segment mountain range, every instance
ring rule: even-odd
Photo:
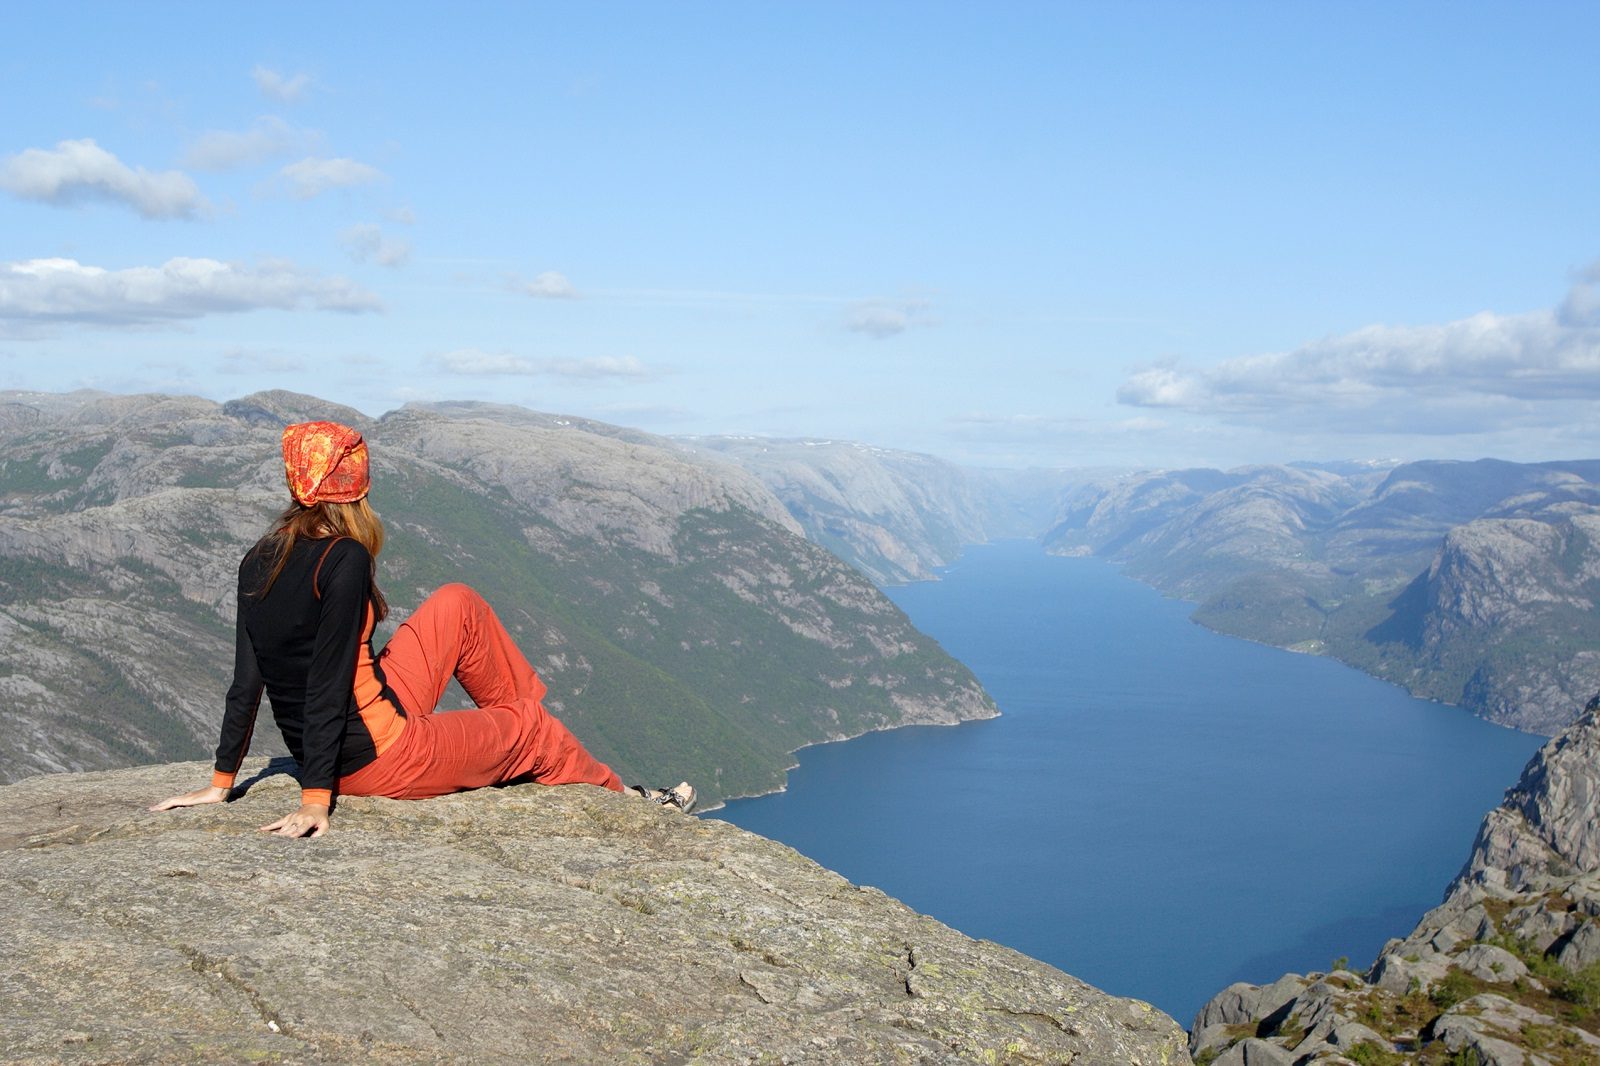
[[[551,687],[550,704],[595,750],[632,777],[697,775],[707,802],[779,788],[796,747],[904,723],[957,721],[997,713],[975,678],[916,629],[874,586],[933,577],[968,544],[1001,537],[1040,537],[1049,551],[1103,557],[1168,593],[1196,601],[1195,621],[1226,633],[1339,659],[1422,694],[1531,732],[1557,733],[1600,681],[1600,461],[1292,464],[1220,471],[970,470],[924,455],[835,440],[661,437],[624,427],[504,405],[451,402],[409,405],[377,419],[309,396],[273,391],[229,401],[84,393],[0,395],[0,779],[201,756],[213,744],[229,653],[234,565],[285,502],[276,433],[288,421],[328,417],[358,426],[374,444],[377,506],[392,535],[379,574],[400,618],[438,583],[466,579],[495,603]]]
[[[1043,542],[1051,552],[1105,557],[1168,594],[1198,601],[1194,620],[1223,632],[1301,651],[1330,655],[1425,697],[1459,705],[1501,724],[1550,735],[1569,723],[1600,679],[1600,466],[1596,460],[1521,464],[1486,459],[1473,462],[1424,461],[1396,465],[1330,464],[1146,472],[1096,480],[1073,489]]]

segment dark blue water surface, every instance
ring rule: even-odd
[[[972,669],[995,698],[1004,717],[955,727],[908,728],[804,750],[784,793],[732,803],[714,815],[787,844],[858,883],[873,884],[970,935],[1010,945],[1116,994],[1146,999],[1187,1024],[1206,999],[1235,980],[1268,981],[1288,971],[1324,970],[1337,955],[1364,964],[1433,905],[1466,858],[1479,820],[1513,782],[1542,739],[1489,725],[1456,708],[1426,702],[1336,663],[1213,634],[1187,620],[1193,604],[1165,598],[1100,561],[1050,557],[1034,544],[1015,542],[972,548],[939,581],[890,590],[914,623]]]

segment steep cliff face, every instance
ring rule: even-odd
[[[330,417],[360,426],[373,448],[374,501],[390,532],[378,575],[400,621],[432,588],[464,580],[483,591],[551,687],[549,704],[591,748],[631,779],[693,776],[706,801],[778,788],[796,747],[908,722],[952,722],[996,713],[980,685],[854,570],[804,538],[783,506],[750,474],[641,435],[498,406],[400,410],[375,420],[311,397],[267,392],[220,406],[198,398],[9,394],[0,457],[0,781],[42,771],[98,768],[204,755],[214,744],[231,657],[234,584],[238,559],[287,501],[277,443],[283,423]],[[273,729],[257,741],[273,751]]]
[[[1600,1061],[1600,697],[1595,697],[1571,726],[1537,753],[1503,803],[1484,819],[1465,866],[1436,908],[1425,915],[1410,934],[1387,944],[1370,971],[1286,976],[1268,986],[1234,985],[1214,998],[1195,1019],[1190,1046],[1200,1063],[1304,1063],[1335,1052],[1360,1062],[1476,1062],[1489,1066],[1575,1066]]]
[[[31,1062],[568,1063],[1083,1063],[1152,1066],[1189,1062],[1178,1025],[1144,1003],[1111,997],[1055,969],[994,944],[970,939],[869,888],[855,886],[784,847],[713,820],[699,820],[587,786],[519,786],[418,802],[341,800],[330,835],[297,842],[254,831],[298,800],[290,777],[257,761],[242,776],[249,795],[224,805],[150,815],[144,805],[207,776],[205,763],[37,778],[0,789],[0,876],[10,915],[0,931],[0,1059]]]
[[[1600,687],[1600,646],[1596,645],[1595,607],[1600,594],[1600,514],[1580,514],[1541,521],[1522,518],[1480,519],[1450,530],[1429,568],[1393,604],[1392,616],[1368,634],[1369,640],[1402,645],[1410,656],[1397,656],[1391,676],[1426,694],[1457,700],[1492,719],[1535,732],[1555,733],[1569,721],[1569,709],[1581,705],[1584,695]],[[1407,673],[1400,673],[1405,657],[1413,660]]]
[[[963,546],[987,541],[986,500],[964,471],[935,457],[839,441],[704,437],[688,442],[751,472],[767,486],[812,539],[847,560],[879,584],[931,578],[933,568],[953,562]]]
[[[929,455],[893,450],[853,441],[735,437],[680,438],[683,447],[723,459],[753,474],[776,495],[809,538],[838,555],[880,585],[934,578],[936,569],[954,562],[964,547],[997,538],[1033,538],[1049,527],[1069,487],[1100,474],[1091,470],[991,470],[962,468]]]

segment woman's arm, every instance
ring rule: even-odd
[[[241,573],[236,626],[236,649],[233,679],[225,698],[225,711],[214,766],[212,785],[227,790],[232,788],[237,774],[248,751],[264,688],[264,683],[246,624],[246,594]]]
[[[175,808],[225,802],[231,790],[213,785],[187,793],[170,797],[149,807],[150,811],[162,811]]]
[[[152,811],[222,802],[228,798],[238,771],[248,750],[264,686],[259,667],[245,623],[245,598],[242,564],[236,623],[236,649],[233,679],[226,697],[225,710],[211,785],[207,787],[166,799],[150,807]]]
[[[317,837],[322,835],[328,830],[330,822],[329,816],[330,808],[328,804],[313,804],[303,803],[297,811],[265,826],[260,827],[262,831],[290,837],[300,837],[304,836]]]

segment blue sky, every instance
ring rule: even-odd
[[[0,53],[0,389],[166,391],[225,399],[272,387],[311,392],[376,415],[413,399],[492,399],[672,433],[848,437],[987,465],[1176,465],[1390,457],[1570,458],[1600,455],[1600,125],[1593,82],[1600,4],[1391,4],[811,3],[223,5],[13,4]]]

